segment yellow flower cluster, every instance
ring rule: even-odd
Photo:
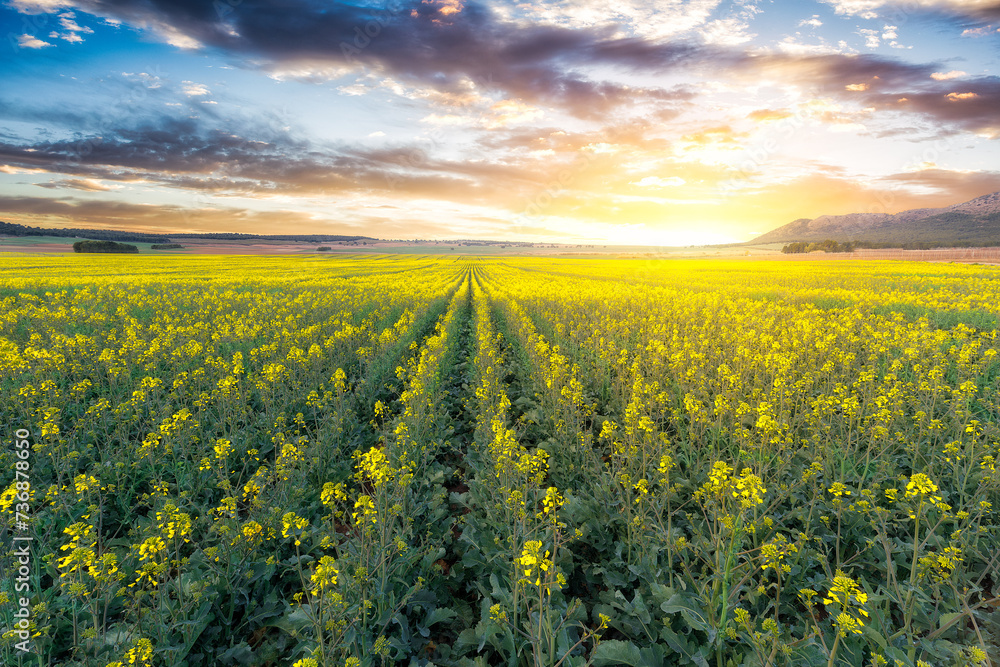
[[[713,498],[723,502],[730,498],[738,501],[741,509],[750,509],[763,503],[763,494],[767,491],[760,477],[755,474],[750,468],[744,468],[738,477],[733,476],[734,469],[724,462],[718,461],[713,464],[708,481],[703,484],[699,491],[701,496]]]
[[[524,578],[536,586],[543,586],[543,579],[548,572],[553,568],[553,563],[550,559],[550,553],[547,549],[542,555],[542,542],[535,540],[530,540],[525,542],[521,555],[517,560],[522,569]],[[531,582],[532,577],[535,579]]]
[[[383,449],[379,447],[373,447],[364,453],[358,452],[354,454],[357,460],[355,466],[356,470],[355,477],[359,482],[370,482],[376,489],[396,478],[396,472],[390,464]]]
[[[921,572],[921,576],[930,578],[932,580],[939,583],[949,578],[958,564],[963,561],[961,549],[949,546],[936,553],[930,554],[919,558],[918,562]]]
[[[842,572],[837,571],[827,596],[823,600],[824,604],[828,606],[833,605],[838,612],[834,622],[841,636],[846,636],[850,634],[860,634],[864,625],[863,619],[868,617],[868,612],[864,607],[868,599],[868,594],[861,590],[856,581]]]
[[[321,592],[337,585],[339,572],[335,558],[328,556],[323,556],[320,559],[315,570],[311,576],[311,580],[313,588],[316,592]]]
[[[152,642],[149,639],[141,638],[135,641],[132,647],[126,652],[123,660],[108,663],[107,667],[124,667],[128,666],[145,667],[151,667],[152,663],[154,650]]]
[[[790,572],[791,568],[789,564],[782,562],[789,556],[798,552],[798,547],[793,543],[789,543],[784,535],[779,534],[775,538],[761,546],[761,557],[763,561],[761,568],[766,573],[770,568],[777,572],[781,571],[786,573]]]
[[[282,518],[282,536],[285,538],[294,537],[294,545],[297,547],[301,545],[301,540],[302,532],[306,530],[309,525],[309,521],[303,517],[299,517],[295,512],[286,512]]]

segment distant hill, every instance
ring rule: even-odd
[[[179,239],[297,241],[314,243],[324,241],[367,241],[376,240],[371,237],[357,236],[310,234],[300,235],[289,234],[266,235],[231,233],[190,233],[162,235],[115,230],[101,230],[78,228],[63,228],[59,229],[41,228],[0,221],[0,236],[41,236],[70,237],[99,240],[156,243],[167,243]]]
[[[895,214],[875,213],[858,213],[842,215],[826,215],[813,219],[798,219],[754,239],[751,243],[787,243],[803,241],[814,242],[829,239],[841,242],[886,245],[920,244],[943,245],[1000,245],[1000,191],[945,208],[912,209]]]

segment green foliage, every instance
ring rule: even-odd
[[[79,253],[138,253],[138,248],[134,245],[112,241],[84,240],[74,242],[73,247],[74,252]]]
[[[831,239],[827,239],[822,241],[810,243],[804,242],[794,242],[783,246],[782,253],[790,254],[814,252],[819,251],[832,253],[853,252],[855,248],[855,244],[851,242],[840,243]]]

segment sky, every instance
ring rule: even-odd
[[[950,206],[1000,189],[1000,0],[817,0],[813,1],[715,0],[375,0],[343,3],[303,0],[0,0],[0,220],[48,228],[77,227],[169,232],[362,235],[386,239],[492,239],[554,243],[681,245],[746,241],[800,217]]]

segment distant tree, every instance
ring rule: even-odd
[[[331,246],[320,246],[315,250],[320,251],[329,251],[332,249]]]
[[[178,243],[167,243],[163,244],[155,244],[151,245],[151,249],[155,250],[170,249],[180,249],[184,247],[184,246]]]
[[[138,253],[138,248],[134,245],[109,241],[85,240],[76,242],[72,245],[75,253],[127,253],[131,254]]]
[[[786,254],[805,253],[819,251],[831,253],[849,252],[853,252],[855,248],[855,244],[851,242],[840,243],[831,239],[827,239],[822,241],[813,243],[799,242],[794,242],[783,246],[781,252]]]
[[[19,237],[30,236],[80,237],[90,239],[156,243],[171,241],[167,236],[113,230],[98,230],[74,228],[41,228],[21,225],[14,223],[0,222],[0,234]]]

